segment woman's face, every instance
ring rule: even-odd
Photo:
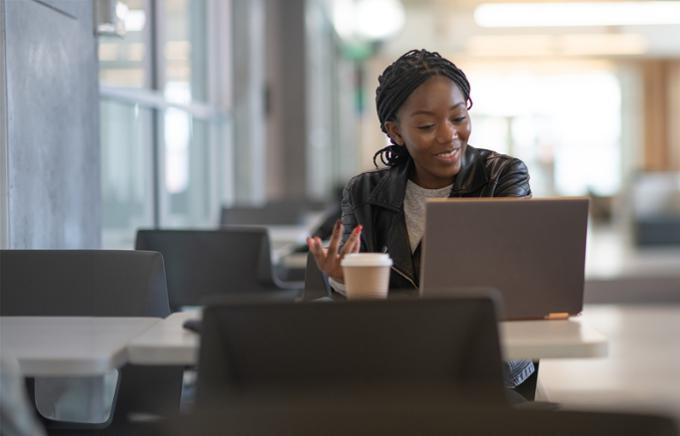
[[[415,164],[414,182],[422,187],[432,189],[444,187],[451,184],[455,175],[460,171],[462,160],[471,131],[471,124],[467,109],[467,103],[463,94],[455,83],[445,76],[437,75],[430,78],[414,90],[397,112],[397,120],[384,123],[388,133],[395,143],[406,147]]]

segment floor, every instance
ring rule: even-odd
[[[675,416],[680,424],[680,304],[674,305],[590,305],[585,308],[582,316],[591,326],[607,336],[610,342],[608,357],[599,359],[543,359],[540,365],[539,384],[543,387],[538,399],[561,403],[566,408],[617,409],[660,412]]]
[[[632,243],[630,233],[622,226],[590,226],[587,245],[585,302],[608,304],[586,304],[582,315],[589,325],[606,335],[610,341],[608,357],[599,359],[543,359],[540,364],[539,383],[542,388],[537,398],[557,402],[568,408],[624,409],[668,413],[680,421],[680,247],[637,248]]]

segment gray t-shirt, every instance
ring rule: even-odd
[[[405,220],[412,254],[415,251],[423,236],[425,224],[425,207],[427,198],[447,198],[451,191],[452,185],[436,189],[430,189],[424,188],[409,180],[407,182],[403,206],[404,208]]]

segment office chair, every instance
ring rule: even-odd
[[[220,217],[220,226],[245,225],[284,225],[288,226],[303,225],[305,217],[305,210],[296,208],[294,205],[289,206],[287,205],[278,204],[274,205],[252,206],[238,206],[222,207]]]
[[[305,301],[310,301],[317,300],[321,298],[330,298],[331,292],[328,280],[318,267],[312,253],[308,251],[305,270],[304,285],[302,300]]]
[[[0,250],[0,316],[78,316],[165,317],[170,313],[163,260],[159,253],[136,251],[102,250]],[[168,416],[179,409],[183,368],[179,367],[165,366],[160,367],[127,365],[120,369],[113,411],[107,422],[97,425],[43,419],[51,434],[56,434],[57,429],[81,430],[87,432],[97,428],[111,430],[123,424],[132,413]],[[29,394],[33,394],[34,379],[28,379]]]
[[[560,411],[521,410],[507,408],[477,407],[451,402],[437,395],[426,397],[381,397],[371,396],[356,398],[351,402],[321,395],[297,401],[272,403],[234,402],[215,409],[200,410],[184,416],[175,418],[159,426],[157,435],[182,436],[197,434],[208,436],[251,435],[311,436],[321,434],[328,436],[362,435],[381,436],[431,435],[436,436],[574,436],[602,436],[606,435],[629,436],[678,436],[678,427],[674,420],[667,416],[626,412]]]
[[[135,246],[137,250],[153,250],[162,253],[165,263],[170,306],[173,311],[179,310],[183,307],[203,304],[206,299],[221,295],[255,294],[272,299],[294,300],[300,293],[300,287],[279,281],[272,273],[271,254],[268,234],[266,229],[261,227],[231,227],[217,230],[138,230]]]
[[[507,404],[502,381],[501,360],[494,303],[490,298],[473,297],[462,299],[400,299],[377,301],[341,301],[330,304],[303,302],[294,304],[274,303],[264,304],[238,303],[210,306],[204,309],[197,384],[197,404],[204,405],[230,398],[240,399],[245,396],[274,391],[285,395],[305,389],[321,389],[329,395],[349,390],[376,389],[397,390],[415,386],[452,386],[451,391],[464,395],[467,401],[479,400],[491,403]]]
[[[317,212],[322,213],[328,206],[328,202],[302,198],[285,198],[283,199],[273,199],[262,205],[236,205],[226,206],[221,209],[220,220],[220,226],[241,225],[281,225],[288,226],[301,225],[305,223],[306,214]]]

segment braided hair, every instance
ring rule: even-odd
[[[432,76],[439,75],[447,77],[455,83],[464,95],[468,110],[473,106],[470,97],[470,84],[463,71],[454,64],[437,53],[421,49],[407,52],[386,68],[378,79],[379,84],[376,90],[376,103],[381,129],[384,133],[388,134],[385,123],[396,120],[398,110],[414,90]],[[373,157],[374,166],[378,167],[377,159],[387,166],[395,166],[406,162],[412,159],[403,145],[396,144],[390,137],[390,144],[376,152]]]

